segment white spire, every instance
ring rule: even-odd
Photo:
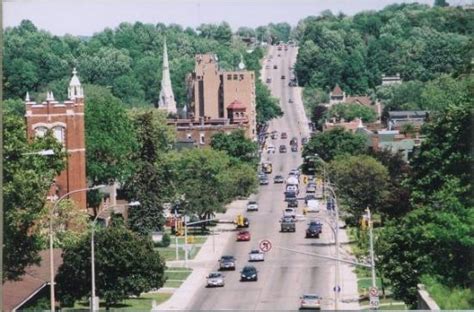
[[[166,37],[164,41],[163,56],[163,62],[162,75],[161,88],[159,98],[159,104],[158,102],[159,109],[163,109],[170,113],[176,114],[177,112],[176,104],[172,88],[169,69],[168,53],[167,52]]]
[[[25,97],[25,102],[30,102],[30,96],[28,90]]]
[[[50,101],[55,101],[53,92],[51,90],[50,95]]]
[[[51,95],[49,91],[48,90],[46,97],[46,101],[51,101]]]
[[[364,128],[363,123],[361,118],[359,116],[358,120],[359,119],[358,127],[356,128]]]
[[[240,63],[238,65],[239,69],[241,70],[245,69],[245,65],[243,61],[243,57],[241,53],[240,58]]]
[[[70,81],[68,91],[68,98],[72,100],[76,98],[82,98],[84,97],[83,93],[83,89],[79,80],[77,76],[77,72],[75,67],[72,71],[73,75]]]

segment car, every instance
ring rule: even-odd
[[[236,260],[233,256],[229,255],[225,255],[223,256],[222,256],[218,262],[219,262],[219,270],[235,270],[236,268],[235,264]]]
[[[264,261],[264,253],[257,249],[254,249],[250,251],[249,256],[249,262],[258,261]]]
[[[300,297],[300,309],[320,309],[321,307],[321,297],[315,294],[305,294]]]
[[[266,65],[265,67],[266,69],[270,69],[270,65]]]
[[[218,272],[212,272],[206,277],[207,279],[207,287],[224,287],[224,277],[222,273]]]
[[[249,221],[247,217],[244,217],[243,220],[243,224],[239,225],[238,223],[237,225],[238,230],[240,228],[248,228],[249,226]]]
[[[280,220],[281,226],[280,232],[295,232],[296,230],[296,225],[293,217],[284,217]]]
[[[277,69],[278,68],[276,64],[275,66],[274,64],[273,69]]]
[[[292,208],[288,208],[284,209],[283,213],[283,217],[289,217],[296,218],[296,209]]]
[[[297,208],[298,206],[298,200],[295,198],[293,198],[287,201],[288,204],[287,207],[292,208]]]
[[[290,140],[290,145],[297,145],[297,139],[298,138],[294,137]]]
[[[288,201],[293,199],[297,199],[297,195],[296,192],[292,191],[285,191],[284,196],[285,194],[285,201],[287,201],[288,203]]]
[[[312,194],[316,193],[316,186],[314,185],[308,184],[307,188],[306,189],[306,193],[308,194],[312,193]]]
[[[282,132],[280,138],[283,139],[287,139],[287,133],[286,132]]]
[[[305,204],[307,204],[310,200],[314,200],[317,198],[313,195],[315,194],[307,194],[304,199],[305,200]]]
[[[259,184],[262,185],[267,185],[269,184],[269,180],[268,177],[264,176],[266,177],[260,177],[259,180]]]
[[[277,139],[277,133],[276,132],[274,133],[271,134],[271,139]]]
[[[306,231],[306,238],[319,238],[320,235],[322,231],[322,224],[317,221],[311,221],[308,226],[308,227]]]
[[[304,145],[308,143],[308,138],[307,137],[303,137],[301,140],[301,144]]]
[[[284,183],[284,177],[281,175],[276,175],[274,178],[274,182],[275,184],[279,184]]]
[[[281,75],[281,79],[286,79],[286,76],[285,75]]]
[[[301,172],[297,169],[293,169],[290,171],[290,175],[294,175],[299,177],[300,173]]]
[[[282,55],[280,54],[276,55],[279,57]]]
[[[287,191],[298,193],[298,186],[296,185],[291,184],[287,184],[286,188],[286,192]]]
[[[293,103],[293,99],[290,98],[288,101],[289,103]]]
[[[249,201],[247,204],[247,211],[258,211],[258,203],[255,201]]]
[[[267,148],[268,153],[275,153],[275,146],[271,145],[268,145]]]
[[[259,172],[258,174],[258,178],[267,177],[267,174],[263,172]]]
[[[280,153],[286,153],[287,151],[287,149],[285,145],[280,145],[279,150]]]
[[[294,152],[298,152],[298,147],[296,145],[292,145],[291,147],[291,151]]]
[[[307,202],[306,212],[319,212],[320,210],[320,203],[319,201],[315,199],[312,199]]]
[[[251,237],[250,232],[248,231],[239,231],[237,234],[236,242],[237,241],[250,241]]]
[[[244,267],[240,273],[241,273],[241,276],[240,281],[257,281],[258,279],[258,272],[254,266],[244,266]]]
[[[266,81],[266,83],[271,83],[272,82],[271,78],[267,78]]]

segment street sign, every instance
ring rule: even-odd
[[[369,290],[369,295],[372,297],[378,297],[378,291],[377,287],[371,287]]]
[[[261,242],[260,240],[259,247],[262,252],[268,252],[272,249],[272,245],[270,241],[268,240],[262,240]]]
[[[371,298],[370,301],[370,308],[378,308],[379,306],[379,299],[378,297],[374,297],[374,299]]]

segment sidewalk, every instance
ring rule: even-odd
[[[185,310],[189,305],[194,296],[199,289],[205,285],[205,278],[216,264],[219,258],[223,252],[230,238],[236,234],[230,230],[236,229],[234,224],[220,223],[216,226],[216,232],[213,238],[211,235],[202,246],[196,257],[192,260],[188,260],[188,267],[193,269],[193,271],[179,288],[175,290],[171,298],[165,302],[157,306],[153,311],[174,310]],[[246,208],[247,200],[236,200],[227,206],[226,213],[216,214],[216,219],[234,220],[237,215],[243,212]],[[184,267],[184,260],[178,261],[167,261],[167,267]]]

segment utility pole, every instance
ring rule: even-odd
[[[175,218],[174,222],[175,228],[175,241],[176,257],[176,261],[180,260],[179,259],[179,254],[178,237],[178,224],[177,209],[175,209],[174,214]]]
[[[373,223],[371,217],[371,213],[369,208],[366,209],[367,213],[368,221],[369,232],[370,252],[371,269],[372,289],[377,289],[376,284],[376,280],[375,265],[374,256],[373,235]],[[374,303],[372,303],[372,298],[370,298],[372,308],[376,310],[379,302],[378,295],[378,291],[375,292],[377,292],[376,296],[372,296],[374,297]]]

